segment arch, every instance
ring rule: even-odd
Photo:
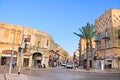
[[[39,57],[42,57],[42,53],[38,52],[34,52],[36,53],[33,53],[33,59],[38,59],[39,60],[38,56]]]
[[[38,52],[34,52],[36,53],[33,53],[33,59],[34,67],[37,67],[37,65],[39,69],[41,67],[42,59],[42,53]]]

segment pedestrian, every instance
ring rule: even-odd
[[[46,70],[46,65],[44,64],[43,65],[43,66]]]
[[[56,61],[55,63],[54,61],[54,67],[58,66],[57,65]]]
[[[12,64],[13,70],[15,68],[16,64],[16,62],[14,60]]]
[[[38,68],[42,67],[41,66],[40,62],[39,64],[38,62]]]

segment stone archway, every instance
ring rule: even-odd
[[[42,59],[42,53],[38,52],[34,52],[36,53],[33,53],[33,59],[34,67],[41,67]]]

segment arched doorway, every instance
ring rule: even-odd
[[[34,67],[41,67],[42,59],[42,54],[39,52],[35,52],[33,55],[33,59]]]
[[[4,50],[2,51],[1,60],[1,65],[9,65],[10,63],[11,56],[12,52],[12,50]],[[17,53],[19,52],[15,51],[14,52],[13,57],[13,61],[16,62],[17,62]]]

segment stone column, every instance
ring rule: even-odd
[[[29,67],[32,67],[32,55],[30,55],[29,60]]]
[[[41,65],[43,66],[43,65],[45,61],[45,56],[43,54],[42,59]]]
[[[45,59],[46,62],[45,63],[46,67],[48,67],[48,63],[49,59],[48,57],[46,58]]]
[[[118,60],[118,68],[120,71],[120,60]]]
[[[112,63],[112,68],[115,68],[115,60],[113,58]]]

